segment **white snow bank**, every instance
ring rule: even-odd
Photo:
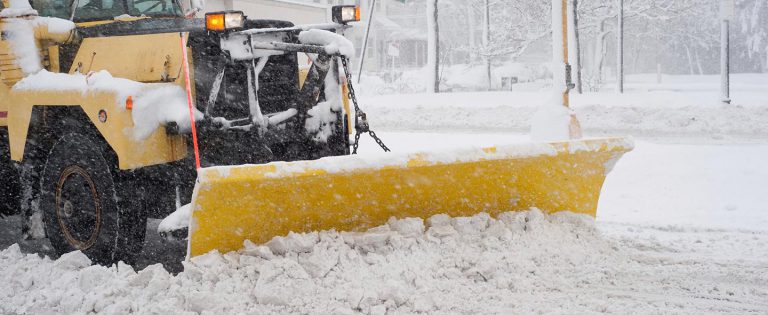
[[[571,115],[574,115],[573,110],[566,107],[562,104],[562,93],[554,93],[549,101],[541,105],[537,112],[531,117],[531,127],[530,136],[533,141],[560,141],[570,139],[570,127]]]
[[[157,128],[166,123],[175,122],[182,132],[188,132],[191,127],[187,98],[185,91],[179,86],[172,84],[143,83],[121,78],[115,78],[105,70],[93,72],[88,75],[57,73],[42,70],[34,74],[28,76],[16,83],[12,89],[19,91],[53,90],[60,91],[74,90],[83,93],[107,92],[116,94],[117,108],[124,108],[126,100],[130,96],[133,100],[132,118],[135,126],[129,131],[134,139],[144,139],[152,134]],[[195,108],[196,119],[202,119],[204,115]]]
[[[601,236],[590,217],[565,212],[547,216],[534,208],[529,212],[505,213],[494,219],[485,214],[456,218],[440,215],[427,219],[391,219],[388,224],[360,233],[325,231],[279,237],[261,246],[246,241],[243,251],[223,255],[213,252],[184,262],[184,271],[174,277],[156,264],[138,272],[123,263],[112,267],[90,266],[90,261],[79,252],[70,253],[55,261],[21,253],[16,244],[0,252],[0,277],[6,280],[0,294],[0,313],[223,313],[383,314],[388,313],[530,313],[534,312],[575,313],[664,313],[765,312],[768,276],[764,273],[765,257],[748,261],[698,261],[693,257],[675,259],[664,255],[666,248],[648,240],[614,242]],[[758,240],[768,240],[768,235],[752,235]]]
[[[717,93],[710,96],[697,92],[675,92],[665,91],[631,92],[620,95],[613,93],[571,94],[571,105],[575,110],[585,134],[591,136],[621,135],[646,136],[691,136],[717,140],[725,138],[765,138],[768,132],[768,90],[756,91],[743,91],[740,98],[734,97],[734,105],[717,104]],[[430,131],[449,130],[453,132],[460,130],[483,131],[510,131],[526,133],[530,130],[532,117],[547,103],[549,94],[538,92],[473,92],[469,93],[456,93],[362,96],[373,128],[379,130],[426,130]]]
[[[311,29],[306,31],[302,31],[298,36],[300,43],[318,45],[324,46],[326,53],[331,54],[340,54],[347,57],[351,57],[355,55],[355,51],[354,46],[351,41],[350,41],[343,36],[329,31],[316,29]]]

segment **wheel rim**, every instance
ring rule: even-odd
[[[64,169],[57,184],[56,191],[56,213],[62,233],[66,241],[73,247],[79,250],[85,250],[96,244],[101,227],[101,214],[102,210],[99,195],[96,186],[89,173],[80,166],[72,165]]]

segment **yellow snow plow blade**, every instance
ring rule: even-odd
[[[331,157],[313,161],[279,162],[259,165],[201,168],[191,204],[193,211],[190,224],[188,253],[190,257],[216,250],[226,252],[240,249],[246,239],[258,244],[288,233],[335,229],[339,231],[362,231],[385,223],[391,217],[427,217],[443,213],[453,216],[467,216],[482,212],[494,215],[507,211],[524,210],[536,207],[550,213],[566,210],[595,216],[599,194],[606,175],[622,154],[632,149],[632,140],[624,138],[608,138],[551,143],[524,144],[436,153],[421,153],[405,155],[389,154],[374,157],[358,156]]]

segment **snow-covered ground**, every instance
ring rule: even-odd
[[[692,139],[709,142],[714,141],[728,142],[763,141],[768,132],[768,74],[739,74],[733,76],[732,95],[732,105],[725,105],[719,102],[719,82],[717,76],[666,76],[662,84],[656,84],[652,75],[630,76],[626,94],[611,92],[572,94],[571,103],[586,133],[592,136],[626,134],[642,137],[653,137],[661,141],[669,141],[670,137]],[[515,90],[511,92],[474,92],[431,94],[377,95],[363,85],[364,101],[361,105],[374,120],[373,126],[389,130],[456,131],[471,132],[484,131],[528,133],[532,116],[547,101],[550,94],[540,88]]]
[[[83,255],[72,253],[56,261],[21,252],[13,245],[0,251],[0,277],[5,281],[0,294],[0,313],[127,313],[240,313],[381,314],[438,313],[442,314],[575,313],[768,313],[768,193],[768,123],[768,94],[752,91],[748,98],[734,97],[735,106],[702,105],[690,88],[684,92],[660,91],[665,96],[656,98],[653,91],[621,96],[609,94],[575,97],[576,107],[589,135],[630,133],[636,136],[636,148],[619,161],[605,183],[596,220],[566,213],[549,216],[535,210],[492,218],[482,215],[466,218],[435,217],[429,220],[395,220],[361,235],[326,231],[280,238],[264,246],[249,245],[240,253],[204,255],[184,263],[184,270],[174,276],[156,264],[139,271],[124,265],[109,268],[91,265]],[[412,151],[501,144],[528,141],[522,116],[534,107],[537,95],[514,92],[368,97],[362,105],[370,114],[372,126],[393,151]],[[366,136],[361,145],[364,154],[382,154]],[[163,251],[156,238],[150,239],[149,249]],[[680,103],[668,104],[664,100],[678,99]],[[679,123],[689,114],[689,124]]]
[[[0,313],[73,313],[95,311],[117,314],[131,310],[142,313],[211,312],[348,314],[355,313],[507,313],[511,312],[710,313],[768,312],[768,225],[768,195],[759,192],[766,187],[768,144],[714,145],[656,144],[639,140],[636,149],[619,162],[606,183],[596,220],[565,214],[547,217],[535,211],[504,216],[498,221],[481,216],[465,219],[418,221],[396,221],[363,235],[328,232],[291,236],[280,241],[289,246],[253,247],[238,254],[210,254],[184,263],[184,271],[174,276],[157,264],[137,272],[129,266],[112,267],[91,266],[83,256],[72,254],[55,261],[22,254],[14,245],[0,253],[0,277],[8,280],[7,289],[0,293]],[[379,132],[394,150],[403,151],[518,142],[526,140],[524,135],[476,133],[472,134]],[[366,154],[378,154],[371,141],[361,144]]]

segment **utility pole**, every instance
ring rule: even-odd
[[[617,0],[617,15],[618,19],[617,24],[618,25],[617,30],[617,93],[624,93],[624,61],[623,63],[624,55],[623,49],[624,43],[624,21],[623,17],[624,13],[623,6],[623,0]]]
[[[357,83],[360,83],[363,66],[370,32],[371,27],[374,14],[374,10],[376,2],[376,0],[370,0],[370,7],[368,17],[367,25],[365,30],[365,34],[360,59],[358,65],[358,74]]]
[[[730,66],[729,45],[730,47],[729,36],[730,21],[733,17],[734,11],[734,0],[721,0],[721,5],[720,9],[721,17],[721,101],[726,104],[731,104],[730,93]]]

